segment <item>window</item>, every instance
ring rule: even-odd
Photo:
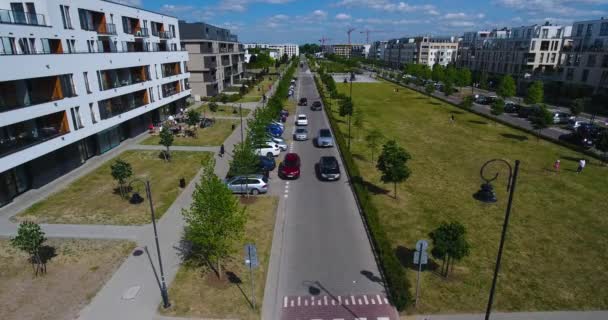
[[[533,51],[535,50],[535,43],[537,42],[533,41],[532,40],[530,50]]]
[[[556,61],[555,62],[556,58],[556,53],[552,53],[551,56],[551,63],[555,63]]]
[[[74,53],[76,52],[75,45],[75,41],[77,40],[69,39],[67,41],[66,39],[68,49],[68,53]]]
[[[540,53],[540,59],[539,63],[543,64],[541,63],[543,63],[544,53]]]
[[[608,71],[603,71],[601,75],[600,81],[600,85],[603,85],[608,83]]]
[[[593,24],[588,24],[587,27],[586,32],[586,36],[591,36],[592,34]]]
[[[600,28],[600,36],[607,36],[608,34],[608,22],[602,22]]]
[[[596,63],[596,55],[589,55],[587,59],[587,67],[594,67]]]
[[[558,29],[556,35],[557,38],[560,38],[561,36],[562,29]]]
[[[61,5],[60,4],[60,9],[63,23],[64,29],[73,29],[69,12],[69,6]]]
[[[79,112],[79,107],[73,107],[75,108],[70,108],[70,109],[72,120],[75,130],[78,130],[84,128],[84,127],[82,124],[82,123]]]
[[[548,51],[549,49],[550,41],[542,41],[541,43],[540,50],[543,51]]]
[[[94,106],[93,103],[89,103],[90,114],[91,118],[93,124],[96,124],[97,122],[94,110]]]
[[[16,54],[15,42],[15,38],[7,37],[0,37],[0,54]]]
[[[151,88],[148,88],[150,100],[150,103],[152,103],[156,100],[154,100],[153,87],[149,87]]]
[[[602,64],[602,68],[607,68],[608,66],[608,55],[603,55]]]
[[[568,68],[567,71],[566,76],[566,80],[573,80],[574,69],[572,68]]]
[[[544,39],[548,38],[548,31],[550,30],[546,29],[543,29],[542,32],[542,38]]]
[[[582,36],[583,31],[584,29],[584,25],[582,24],[581,24],[577,25],[577,27],[576,36],[578,37]]]
[[[88,76],[88,72],[83,72],[83,74],[86,90],[88,94],[92,93],[91,89],[90,88]]]
[[[581,77],[581,82],[587,82],[589,74],[589,70],[588,69],[584,69],[582,74]]]
[[[88,52],[91,53],[95,52],[95,41],[93,40],[87,40],[87,44]]]

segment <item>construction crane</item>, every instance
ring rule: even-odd
[[[324,46],[327,41],[328,43],[331,39],[332,41],[332,39],[324,37],[322,37],[322,38],[318,40],[321,44],[321,46]]]
[[[383,30],[371,30],[367,29],[363,31],[360,31],[360,34],[366,34],[366,43],[368,44],[370,43],[369,38],[370,33],[376,33],[387,32]]]
[[[350,27],[347,30],[348,40],[348,44],[351,45],[351,33],[356,30],[356,28]]]

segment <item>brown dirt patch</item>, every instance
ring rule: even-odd
[[[239,199],[241,204],[245,205],[249,205],[254,203],[257,201],[257,197],[253,196],[241,196]]]

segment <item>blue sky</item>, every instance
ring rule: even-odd
[[[540,24],[548,21],[554,24],[570,24],[576,20],[598,19],[603,16],[608,17],[608,0],[451,0],[407,1],[385,0],[113,0],[127,3],[147,9],[166,13],[190,21],[202,21],[230,29],[239,36],[241,42],[264,42],[317,43],[322,36],[332,38],[331,43],[347,43],[346,29],[351,26],[357,29],[352,33],[352,43],[365,43],[365,35],[359,32],[366,30],[380,31],[369,34],[371,40],[382,40],[398,37],[424,34],[439,35],[459,35],[467,31],[536,24]]]

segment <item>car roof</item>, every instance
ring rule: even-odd
[[[298,128],[297,127],[296,132],[307,132],[307,129],[305,128]]]
[[[234,180],[244,178],[260,179],[264,178],[264,176],[260,174],[255,174],[257,175],[246,175],[236,176],[231,179],[232,180]]]
[[[337,162],[337,159],[333,156],[322,156],[321,159],[322,162]]]
[[[299,157],[297,153],[287,153],[285,156],[285,160],[291,161],[295,161],[295,160],[299,159]]]
[[[306,114],[298,114],[298,117],[306,117]]]

